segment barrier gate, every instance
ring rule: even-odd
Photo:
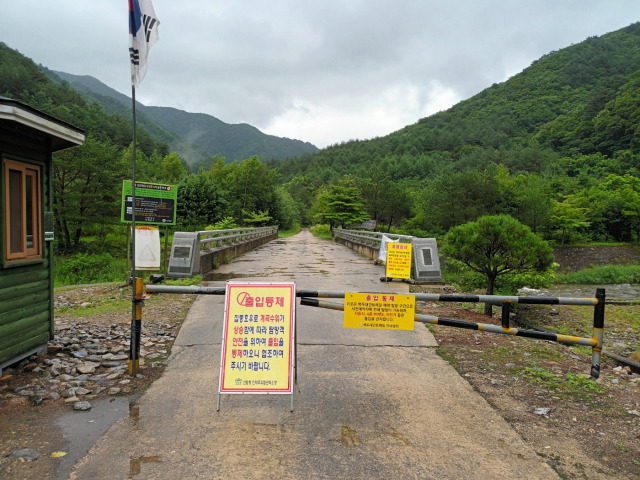
[[[502,306],[502,325],[487,324],[420,314],[415,314],[414,320],[418,322],[466,329],[552,341],[568,345],[584,345],[592,348],[591,376],[597,379],[600,374],[600,368],[603,340],[605,301],[605,289],[597,288],[595,298],[549,297],[450,294],[410,293],[405,295],[414,296],[416,301],[447,302],[488,303]],[[594,308],[592,334],[591,338],[510,327],[509,319],[512,305],[518,304],[577,305],[590,306]],[[300,297],[300,305],[339,310],[344,310],[344,304],[328,302],[320,298],[345,298],[346,292],[296,289],[296,297]],[[217,295],[225,295],[226,287],[185,286],[148,285],[145,290],[149,293],[171,293]],[[295,351],[297,357],[297,337],[295,337]],[[379,295],[389,294],[386,292]]]

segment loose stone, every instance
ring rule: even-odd
[[[32,449],[20,449],[13,451],[10,455],[10,457],[24,460],[25,461],[31,461],[35,460],[42,455],[36,450]]]
[[[86,401],[79,401],[74,404],[74,410],[81,411],[87,411],[91,409],[92,407],[90,402]]]

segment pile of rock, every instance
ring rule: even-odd
[[[0,383],[0,402],[41,404],[45,400],[62,401],[86,408],[87,401],[101,394],[113,395],[130,393],[132,377],[128,375],[129,363],[130,327],[123,324],[101,325],[78,323],[57,323],[54,339],[49,342],[46,356],[34,356],[24,360],[13,369],[5,369],[3,373],[9,375],[27,372],[31,373],[29,383],[17,385],[10,381]],[[177,325],[144,322],[141,336],[140,363],[142,370],[145,359],[147,364],[154,367],[168,356],[177,332]],[[139,372],[136,377],[145,378]],[[23,374],[15,378],[24,378]]]

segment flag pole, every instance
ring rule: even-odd
[[[137,339],[139,338],[137,317],[136,312],[137,308],[136,295],[136,258],[135,254],[136,238],[135,232],[136,224],[136,132],[136,111],[135,86],[132,84],[132,105],[133,123],[132,158],[132,219],[131,228],[132,232],[131,249],[132,270],[131,271],[132,295],[132,310],[131,327],[130,350],[130,374],[135,378],[138,365],[138,354]]]
[[[150,0],[128,0],[129,8],[129,33],[132,89],[133,136],[132,151],[132,220],[131,224],[132,234],[131,246],[132,266],[131,274],[132,290],[132,307],[129,372],[134,378],[139,365],[141,330],[141,311],[143,295],[143,288],[142,281],[138,284],[136,273],[135,233],[136,227],[136,106],[135,93],[136,87],[143,78],[146,72],[146,61],[149,48],[157,41],[159,22]]]

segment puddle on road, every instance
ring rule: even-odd
[[[361,443],[358,439],[357,434],[355,430],[348,426],[341,426],[341,442],[345,447],[352,448],[356,447]]]
[[[61,458],[56,477],[61,480],[68,478],[75,462],[84,457],[99,438],[117,421],[130,412],[130,402],[134,400],[127,397],[110,397],[101,399],[95,399],[91,401],[92,406],[91,410],[82,412],[72,410],[64,413],[56,420],[56,424],[62,429],[64,439],[67,443],[66,449],[69,453]]]
[[[133,478],[142,472],[142,465],[149,463],[162,463],[163,461],[160,456],[156,455],[157,456],[144,456],[130,459],[130,467],[129,478]]]

